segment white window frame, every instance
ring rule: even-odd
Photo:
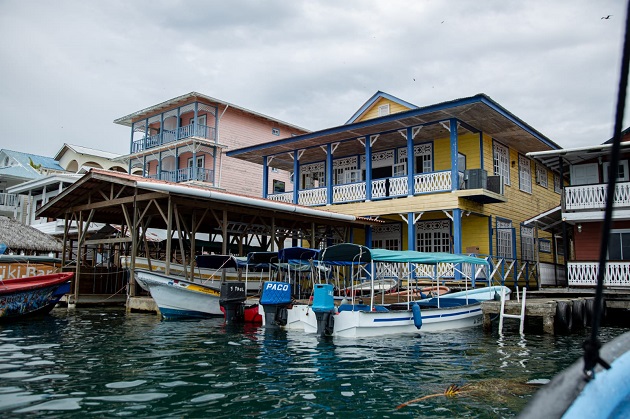
[[[542,187],[547,188],[548,188],[548,172],[546,168],[542,165],[540,163],[536,163],[536,183]]]
[[[493,142],[493,158],[494,174],[502,176],[505,184],[510,186],[510,163],[509,148],[497,142]]]
[[[617,180],[622,182],[629,181],[628,164],[628,160],[619,160],[619,169],[623,170],[622,176],[619,176],[619,170],[617,176]],[[608,174],[609,172],[610,162],[602,162],[603,178],[603,183],[607,183],[609,178]]]
[[[397,251],[401,250],[401,237],[402,239],[401,226],[399,223],[389,223],[379,226],[373,227],[372,236],[372,248],[378,248]]]
[[[614,235],[618,235],[620,239],[622,236],[622,234],[630,234],[630,229],[611,229],[609,239],[609,250],[610,248],[610,240]],[[626,261],[630,261],[630,255],[625,255],[625,257],[622,253],[621,257],[622,256],[619,260]],[[623,245],[620,245],[621,250],[623,249]]]
[[[535,247],[534,232],[534,228],[521,225],[521,256],[522,260],[527,261],[535,261]]]
[[[433,221],[418,221],[416,224],[416,250],[426,252],[440,252],[451,253],[451,225],[449,220],[435,220]]]
[[[531,162],[526,156],[519,155],[519,190],[528,193],[532,194],[532,181],[531,166]]]
[[[497,240],[497,256],[501,258],[507,259],[511,259],[514,257],[513,246],[513,236],[514,230],[512,226],[512,222],[507,220],[496,220]]]

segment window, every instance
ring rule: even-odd
[[[521,256],[524,261],[533,261],[535,257],[534,252],[534,229],[530,227],[521,226],[521,250],[522,256]]]
[[[272,128],[272,134],[276,136],[279,136],[280,134],[280,130],[277,128]]]
[[[630,260],[630,230],[611,230],[609,241],[608,254],[608,259],[611,260],[621,261]]]
[[[285,182],[278,180],[274,179],[273,182],[273,193],[281,193],[285,192]]]
[[[629,181],[628,170],[628,160],[623,160],[619,161],[619,165],[617,173],[617,181]],[[610,170],[610,162],[604,162],[602,166],[603,174],[603,178],[604,184],[608,182]]]
[[[401,232],[401,225],[397,223],[390,223],[373,227],[372,244],[372,248],[377,248],[397,251],[401,249],[400,245],[402,233]]]
[[[532,182],[531,167],[530,160],[523,156],[519,155],[519,189],[524,192],[532,193]]]
[[[416,250],[423,252],[442,252],[451,253],[451,234],[450,221],[446,220],[441,220],[439,221],[428,221],[416,223]]]
[[[554,173],[554,192],[561,194],[562,187],[561,183],[561,179],[559,174]]]
[[[536,183],[541,186],[547,188],[548,186],[548,175],[547,170],[545,167],[538,163],[536,163]]]
[[[514,257],[512,241],[513,234],[514,230],[512,227],[512,222],[505,220],[497,220],[496,228],[497,232],[497,256],[501,258],[506,258],[510,259]]]
[[[551,241],[547,239],[539,239],[539,251],[542,253],[551,253]]]
[[[301,189],[306,189],[317,188],[322,187],[326,185],[325,178],[325,162],[319,162],[305,165],[300,168],[301,182]]]
[[[390,105],[388,104],[384,104],[386,105],[380,105],[378,108],[378,115],[379,117],[389,115],[390,113]]]
[[[500,144],[495,142],[493,145],[493,156],[494,174],[503,176],[504,184],[510,185],[510,171],[509,152],[508,148]]]

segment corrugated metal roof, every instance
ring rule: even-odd
[[[14,159],[28,170],[31,170],[37,173],[39,172],[31,166],[31,161],[33,165],[37,166],[41,165],[42,168],[54,170],[64,171],[63,167],[60,166],[58,161],[52,158],[33,154],[24,153],[5,149],[1,150],[7,155]]]

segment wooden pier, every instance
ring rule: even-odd
[[[595,305],[593,289],[576,289],[558,288],[527,292],[525,311],[525,318],[542,318],[543,332],[551,334],[565,334],[582,329],[591,324]],[[610,309],[630,310],[630,290],[604,290],[604,314]],[[485,331],[492,331],[492,319],[500,315],[501,301],[487,301],[482,303],[483,325]],[[512,292],[512,299],[505,302],[505,314],[517,315],[521,313],[522,304]],[[517,320],[504,320],[508,321],[519,321]]]

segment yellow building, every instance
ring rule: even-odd
[[[523,225],[524,221],[560,204],[561,181],[559,174],[525,156],[528,152],[559,149],[560,147],[484,94],[419,108],[384,92],[377,92],[344,125],[231,151],[227,155],[263,165],[263,185],[267,185],[270,169],[291,170],[293,175],[292,191],[270,191],[264,187],[263,196],[268,199],[319,207],[339,213],[379,218],[385,225],[354,231],[352,241],[376,248],[476,254],[486,256],[493,262],[490,275],[498,275],[502,278],[528,282],[539,279],[540,263],[558,264],[555,238],[549,235],[538,237],[534,228]]]

